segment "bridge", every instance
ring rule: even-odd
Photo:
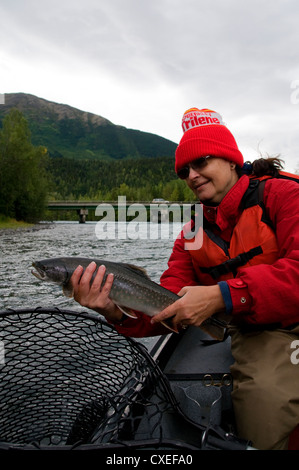
[[[127,202],[119,201],[55,201],[46,203],[49,210],[67,210],[90,209],[95,209],[99,205],[103,204],[108,205],[112,205],[113,207],[117,207],[121,205],[129,206],[133,204],[141,204],[146,206],[144,207],[148,207],[153,203],[148,201],[125,201]]]
[[[99,205],[112,207],[115,209],[126,208],[134,204],[138,204],[144,206],[147,210],[153,208],[157,208],[157,216],[153,217],[157,217],[159,222],[168,219],[169,213],[168,209],[171,205],[175,204],[181,206],[188,203],[181,201],[172,201],[174,202],[160,200],[146,201],[126,201],[126,198],[121,195],[117,201],[51,201],[47,203],[48,210],[76,210],[79,218],[79,223],[85,223],[87,215],[89,210],[95,211]]]
[[[50,210],[76,210],[79,217],[79,223],[85,223],[87,215],[89,210],[93,210],[95,211],[98,206],[102,204],[112,206],[115,208],[119,207],[119,201],[60,201],[54,201],[52,202],[48,202],[47,207]],[[122,207],[127,206],[131,204],[123,201]]]

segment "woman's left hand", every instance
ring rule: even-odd
[[[216,313],[225,312],[225,305],[220,288],[217,284],[212,286],[189,286],[182,288],[178,295],[182,297],[158,314],[151,318],[151,322],[154,323],[164,321],[172,317],[172,323],[175,328],[184,327],[189,325],[198,326],[209,317]]]

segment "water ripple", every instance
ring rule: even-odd
[[[2,234],[0,238],[1,261],[0,268],[0,309],[12,308],[41,307],[54,306],[76,310],[83,310],[74,300],[63,296],[61,288],[53,284],[39,282],[31,273],[32,262],[39,259],[64,256],[75,256],[94,257],[135,264],[146,268],[149,275],[154,281],[159,282],[160,276],[167,266],[167,262],[173,246],[173,235],[169,239],[165,238],[147,239],[146,235],[149,231],[149,224],[144,225],[144,236],[136,239],[122,239],[100,240],[96,237],[95,228],[97,224],[91,223],[82,224],[69,222],[53,224],[40,230],[28,231],[12,231]]]

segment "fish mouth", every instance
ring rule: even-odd
[[[34,263],[32,263],[32,265],[35,269],[31,270],[31,272],[34,276],[40,280],[45,280],[47,277],[44,271],[40,268]]]

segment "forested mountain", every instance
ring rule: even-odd
[[[174,156],[176,144],[158,136],[117,126],[102,117],[83,112],[65,105],[49,102],[31,95],[21,94],[5,94],[5,105],[0,105],[0,214],[22,220],[37,220],[44,216],[48,201],[59,200],[82,200],[105,201],[117,200],[118,196],[126,196],[128,201],[150,201],[154,198],[163,198],[170,201],[193,201],[193,194],[183,181],[178,179],[174,171]]]
[[[105,201],[117,200],[118,196],[126,196],[128,201],[149,201],[155,198],[162,198],[172,201],[188,201],[193,200],[193,194],[184,181],[177,178],[174,169],[174,159],[169,157],[165,158],[147,159],[111,161],[60,159],[48,159],[47,170],[49,177],[49,198],[53,200],[82,200]]]
[[[173,156],[177,144],[157,135],[127,128],[122,126],[116,125],[103,117],[79,110],[73,107],[48,101],[29,94],[21,93],[14,93],[5,95],[5,104],[0,106],[0,128],[4,117],[13,108],[19,109],[27,120],[31,134],[31,140],[33,145],[37,146],[41,145],[47,148],[50,157],[66,157],[76,159],[96,159],[107,160],[130,158],[151,158]]]

